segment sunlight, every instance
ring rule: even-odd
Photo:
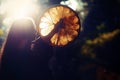
[[[0,14],[5,14],[6,16],[5,20],[3,22],[4,25],[7,25],[12,24],[10,23],[16,19],[26,17],[32,16],[38,12],[39,10],[37,4],[36,6],[37,0],[5,0],[7,1],[2,1],[1,3],[0,10],[1,10]]]
[[[78,10],[76,9],[82,6],[79,6],[79,4],[77,0],[69,0],[67,1],[61,1],[61,3],[59,4],[67,5],[74,10]]]

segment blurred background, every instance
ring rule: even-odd
[[[76,62],[80,65],[77,65],[77,73],[76,75],[80,76],[81,80],[120,80],[120,75],[119,77],[120,71],[119,67],[120,69],[119,63],[120,65],[120,58],[119,60],[120,54],[120,0],[0,0],[0,49],[1,47],[3,42],[6,37],[12,22],[16,19],[19,18],[25,17],[29,17],[33,18],[37,25],[37,23],[39,18],[44,11],[51,6],[55,4],[60,4],[69,6],[71,8],[77,12],[81,21],[81,30],[80,34],[75,42],[74,41],[75,47],[74,46],[75,54],[75,59],[78,61]]]

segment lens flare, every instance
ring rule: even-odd
[[[9,25],[10,23],[16,19],[25,17],[29,17],[33,16],[39,12],[39,8],[37,4],[37,0],[7,0],[3,1],[3,0],[1,2],[0,10],[0,14],[5,14],[6,18],[5,16],[5,20],[3,20],[3,24],[5,25]],[[11,20],[8,20],[9,19]]]

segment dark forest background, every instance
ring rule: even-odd
[[[81,80],[120,80],[120,37],[120,0],[43,0],[37,0],[37,5],[42,5],[42,8],[45,10],[40,10],[39,14],[38,15],[34,16],[32,16],[33,18],[36,22],[36,24],[38,19],[37,19],[39,15],[40,14],[49,7],[55,4],[61,4],[68,5],[73,1],[78,3],[78,6],[75,8],[74,9],[78,14],[81,21],[81,30],[80,34],[77,39],[77,40],[74,41],[73,44],[74,45],[68,53],[74,53],[74,57],[71,62],[73,62],[75,66],[76,71],[76,75],[80,76]],[[4,24],[3,22],[6,17],[7,12],[3,14],[0,12],[0,47],[1,47],[3,42],[6,37],[7,33],[8,25]],[[0,0],[0,7],[2,4],[3,0]],[[2,10],[2,8],[0,8],[0,10],[1,12]]]

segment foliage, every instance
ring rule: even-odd
[[[116,29],[116,30],[111,31],[113,32],[108,32],[104,33],[93,39],[90,39],[86,40],[85,44],[83,45],[81,49],[81,53],[84,55],[91,56],[93,58],[94,58],[96,53],[95,52],[96,47],[103,46],[104,46],[105,43],[112,40],[115,36],[116,38],[116,35],[120,33],[120,29]]]
[[[0,29],[0,36],[3,36],[4,33],[2,29]]]

